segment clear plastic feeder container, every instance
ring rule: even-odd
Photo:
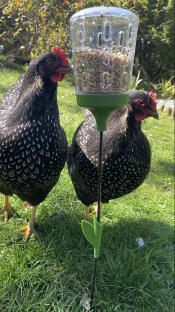
[[[112,94],[125,93],[129,88],[133,65],[134,56],[138,25],[138,19],[135,14],[127,10],[114,7],[95,7],[82,10],[73,15],[70,20],[71,40],[72,38],[73,67],[77,94],[101,94],[105,93]]]

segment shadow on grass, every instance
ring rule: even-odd
[[[157,178],[162,177],[162,174],[164,177],[173,176],[174,176],[174,166],[173,162],[163,161],[154,161],[151,166],[150,173],[148,174],[154,174]],[[149,175],[147,176],[149,177]]]
[[[174,167],[175,169],[173,162],[163,161],[159,161],[159,163],[158,163],[163,169],[167,175],[171,175],[174,176]]]
[[[119,254],[117,250],[123,248],[123,252],[125,255],[125,249],[129,249],[134,252],[140,250],[144,250],[144,252],[152,248],[159,248],[167,250],[167,244],[171,244],[173,241],[173,227],[163,222],[159,222],[148,218],[134,220],[127,218],[122,218],[116,223],[112,223],[109,219],[104,217],[103,226],[104,224],[103,231],[101,250],[103,257],[105,251],[115,253],[115,257]],[[45,218],[37,225],[37,229],[41,237],[41,241],[45,244],[46,248],[51,245],[56,255],[60,257],[60,250],[63,258],[68,253],[78,255],[78,259],[82,256],[87,258],[93,256],[93,249],[85,239],[82,232],[80,223],[83,218],[81,218],[79,213],[71,214],[68,212],[60,211],[50,216]],[[140,237],[144,239],[144,245],[143,249],[139,247],[137,241],[135,240]]]
[[[136,238],[141,237],[145,240],[145,247],[147,248],[150,244],[152,245],[156,241],[160,243],[163,238],[169,242],[173,237],[173,227],[163,222],[159,222],[148,218],[134,220],[127,218],[120,219],[117,223],[111,223],[110,219],[104,217],[103,225],[104,224],[102,245],[105,250],[105,248],[117,251],[117,246],[125,245],[132,248],[138,248],[138,244],[136,242]],[[73,215],[68,212],[66,213],[63,211],[59,211],[51,216],[45,217],[43,221],[39,222],[37,225],[38,232],[40,233],[42,241],[46,246],[50,244],[50,239],[52,236],[53,248],[55,245],[55,250],[56,254],[59,254],[59,245],[64,244],[63,239],[66,238],[65,243],[67,242],[70,247],[75,247],[75,241],[78,240],[79,241],[78,245],[80,248],[81,244],[86,245],[86,241],[82,233],[80,223],[83,218],[80,218],[80,214],[78,212]]]

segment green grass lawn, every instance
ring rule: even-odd
[[[174,172],[173,163],[173,145],[174,141],[173,118],[161,113],[158,121],[150,118],[143,122],[143,129],[149,140],[152,147],[152,164],[150,173],[144,183],[135,191],[128,195],[104,205],[102,220],[104,226],[102,239],[100,260],[98,264],[95,300],[96,312],[174,312],[173,289],[173,179]],[[82,298],[90,295],[93,266],[93,249],[84,238],[79,224],[84,217],[84,207],[77,199],[65,166],[57,185],[52,190],[45,201],[38,206],[36,220],[36,228],[39,234],[39,239],[32,237],[27,243],[23,239],[23,234],[15,231],[26,224],[31,212],[30,208],[24,209],[21,200],[15,196],[10,198],[11,203],[18,216],[11,218],[6,226],[0,215],[0,312],[80,312],[85,311],[80,303]],[[76,105],[74,86],[65,81],[59,84],[58,97],[61,123],[65,130],[69,143],[76,128],[83,119],[83,110]],[[1,56],[0,61],[0,98],[23,71],[23,68],[9,63]],[[140,248],[136,241],[138,237],[143,238],[145,245]],[[0,206],[3,206],[3,196],[0,196]]]

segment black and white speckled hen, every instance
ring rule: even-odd
[[[156,98],[152,91],[149,93],[141,91],[131,91],[129,95],[129,101],[128,105],[121,109],[117,109],[111,116],[108,122],[108,127],[103,136],[103,162],[102,185],[102,192],[101,197],[102,203],[107,203],[110,199],[115,199],[131,192],[141,185],[148,173],[150,168],[151,158],[151,151],[149,143],[146,137],[141,130],[141,121],[150,116],[158,119],[158,114],[156,108]],[[84,122],[80,124],[75,133],[71,144],[68,150],[68,167],[70,176],[78,198],[87,208],[87,217],[91,205],[97,201],[97,190],[99,143],[99,133],[96,129],[96,123],[93,116],[89,111]]]
[[[26,238],[30,237],[32,233],[36,234],[34,227],[34,222],[37,205],[42,202],[58,180],[67,158],[67,149],[68,147],[66,137],[63,129],[60,125],[57,98],[57,82],[63,80],[65,75],[70,69],[65,53],[58,48],[54,48],[53,52],[45,54],[32,60],[28,69],[3,97],[0,103],[0,192],[5,195],[4,202],[4,208],[0,211],[4,216],[5,223],[10,215],[14,215],[8,200],[9,195],[15,194],[23,200],[28,202],[33,207],[32,216],[27,226],[20,231],[26,232]]]

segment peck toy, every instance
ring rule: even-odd
[[[95,7],[82,10],[73,15],[70,20],[70,26],[72,45],[73,68],[75,81],[77,104],[82,107],[89,109],[95,117],[97,129],[100,134],[99,147],[98,180],[97,217],[94,215],[93,224],[83,220],[81,223],[83,233],[88,241],[94,248],[94,255],[95,261],[93,277],[93,282],[91,294],[91,301],[90,306],[92,306],[94,297],[96,271],[99,254],[102,232],[102,224],[100,220],[100,214],[102,167],[103,137],[103,133],[107,128],[107,122],[110,115],[115,109],[122,107],[128,103],[128,93],[133,66],[138,25],[138,20],[135,14],[127,10],[114,7],[102,7]]]

